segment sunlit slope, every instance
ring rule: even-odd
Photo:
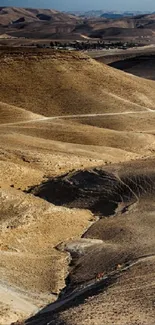
[[[153,111],[155,95],[153,82],[129,75],[97,62],[82,54],[71,52],[37,51],[21,49],[5,50],[4,54],[0,51],[0,207],[0,255],[1,259],[0,268],[1,281],[0,290],[0,306],[2,305],[2,315],[13,313],[12,321],[8,320],[4,323],[12,323],[18,319],[25,319],[32,314],[32,308],[28,309],[21,317],[19,308],[10,301],[10,290],[14,294],[13,303],[17,302],[16,290],[20,291],[24,300],[36,306],[44,306],[57,298],[56,294],[65,286],[65,280],[69,270],[70,261],[67,254],[54,249],[62,242],[79,237],[84,234],[94,219],[91,212],[86,210],[64,208],[66,206],[56,206],[23,191],[30,187],[38,185],[54,176],[60,176],[69,172],[104,166],[104,168],[113,168],[113,164],[117,163],[114,170],[118,172],[120,167],[120,163],[143,158],[138,167],[145,175],[145,168],[142,169],[143,163],[148,156],[152,157],[154,162],[155,143],[154,128],[155,110]],[[145,250],[139,253],[146,253],[146,239],[149,245],[154,245],[153,228],[154,209],[148,200],[147,205],[139,203],[138,214],[136,205],[133,210],[120,214],[120,223],[118,215],[113,218],[103,218],[94,232],[92,237],[96,236],[95,231],[104,235],[107,223],[110,223],[109,233],[112,238],[113,234],[111,230],[118,230],[115,237],[120,239],[118,246],[115,240],[110,238],[113,253],[118,248],[117,258],[122,251],[125,258],[132,248],[135,255],[135,247],[131,246],[131,240],[136,247],[140,247],[136,243],[142,240]],[[95,298],[90,307],[87,303],[75,311],[59,315],[68,324],[88,323],[83,316],[93,310],[91,325],[96,321],[95,315],[99,315],[98,325],[103,322],[102,315],[115,309],[115,291],[117,291],[117,299],[124,287],[121,285],[109,295],[109,300]],[[7,286],[7,306],[10,310],[5,311],[3,292],[3,285]],[[97,253],[93,259],[96,273],[102,271],[95,268],[105,262],[103,255],[99,264],[96,263]],[[135,162],[131,166],[126,164],[123,170],[135,172]],[[135,295],[139,294],[139,281],[135,276],[136,288]],[[145,280],[146,268],[141,273],[141,282]],[[144,292],[140,296],[140,303],[143,308],[143,301]],[[126,279],[130,284],[135,275],[130,277]],[[150,310],[144,307],[144,312],[151,315]],[[88,116],[100,112],[103,116]],[[110,316],[106,317],[105,323],[111,322]],[[125,320],[118,317],[118,325]],[[86,266],[92,272],[92,263]],[[151,168],[147,159],[145,167]],[[125,307],[120,301],[120,311]],[[129,297],[125,304],[132,304]],[[148,274],[153,274],[150,266]],[[146,279],[146,288],[150,280]],[[87,113],[86,117],[78,116]],[[127,285],[125,292],[130,291]],[[134,300],[136,311],[138,306]],[[147,290],[147,297],[151,294]],[[60,115],[71,116],[66,118]],[[3,317],[0,323],[4,324]],[[82,277],[86,276],[84,270]],[[51,117],[47,120],[44,116]],[[54,320],[54,325],[59,323]],[[96,308],[96,304],[102,308]]]
[[[65,145],[65,149],[67,152],[67,144],[71,144],[75,147],[80,145],[85,146],[84,151],[86,146],[94,146],[94,149],[90,147],[90,151],[97,151],[97,147],[100,148],[100,153],[101,155],[101,150],[107,154],[107,148],[111,151],[115,152],[115,149],[120,149],[129,153],[142,154],[142,155],[147,152],[151,149],[154,149],[154,135],[146,132],[141,132],[137,131],[135,125],[135,130],[131,131],[121,131],[113,129],[82,124],[78,123],[74,120],[70,121],[69,119],[64,120],[62,119],[55,120],[43,121],[39,121],[22,125],[10,127],[7,133],[7,139],[9,136],[9,141],[13,141],[12,136],[12,131],[15,137],[14,141],[20,137],[20,141],[25,136],[26,141],[31,137],[37,144],[41,139],[46,143],[52,141],[57,141]],[[120,123],[125,123],[125,118],[124,120],[120,119]],[[2,131],[6,133],[6,128],[3,128]],[[118,150],[118,157],[120,156],[120,152]],[[32,141],[33,140],[29,140],[31,144]]]
[[[28,8],[8,7],[0,7],[0,24],[5,26],[6,27],[11,25],[12,28],[17,28],[18,24],[25,23],[29,23],[41,21],[41,22],[48,21],[52,23],[53,22],[62,22],[75,21],[78,19],[74,16],[68,15],[64,13],[55,10],[47,9],[34,9]]]
[[[28,51],[28,53],[24,52],[22,54],[14,53],[14,55],[1,55],[0,60],[1,69],[0,80],[0,97],[2,102],[26,109],[34,113],[41,114],[46,116],[75,114],[116,112],[136,110],[143,110],[146,108],[154,108],[155,97],[154,86],[153,82],[135,77],[116,70],[93,60],[82,54],[65,52],[55,52],[51,51],[37,53]]]
[[[35,114],[24,109],[11,105],[0,102],[0,124],[3,123],[12,123],[22,121],[26,121],[35,119],[42,118],[42,116],[37,114]]]

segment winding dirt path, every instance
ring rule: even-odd
[[[25,296],[20,293],[14,289],[9,286],[5,285],[2,283],[0,283],[0,297],[1,297],[0,301],[14,311],[14,310],[20,314],[23,315],[27,316],[34,313],[38,312],[39,308],[28,300],[28,297],[26,300]]]
[[[121,112],[107,113],[103,113],[85,114],[69,115],[57,116],[49,117],[45,117],[34,119],[17,122],[8,123],[0,124],[0,127],[7,126],[18,125],[30,123],[43,121],[47,121],[61,119],[70,119],[93,117],[91,118],[95,117],[110,116],[124,115],[147,114],[148,112],[151,113],[155,113],[155,110],[149,109],[151,108],[146,108],[146,110],[140,111],[133,111]]]
[[[120,276],[121,272],[125,271],[129,269],[133,266],[145,260],[154,257],[155,259],[155,255],[150,255],[152,256],[141,257],[135,261],[131,262],[131,263],[123,268],[119,271],[115,271],[109,274],[105,275],[102,279],[98,281],[94,279],[79,289],[79,288],[67,296],[48,306],[39,312],[39,314],[44,314],[48,312],[54,311],[67,304],[77,297],[81,296],[85,293],[89,292],[92,288],[94,290],[100,286],[104,285],[105,281],[115,276]],[[28,315],[33,314],[38,312],[38,307],[32,303],[27,300],[26,297],[14,289],[0,282],[0,295],[4,304],[9,305],[15,310],[22,314],[26,314]],[[90,117],[92,118],[106,116],[131,115],[137,115],[142,114],[155,113],[155,110],[147,108],[145,110],[139,111],[116,112],[112,113],[92,114],[87,114],[67,115],[61,116],[45,117],[24,121],[1,124],[0,123],[0,127],[7,126],[19,125],[36,122],[40,122],[56,120],[61,119],[68,119],[85,118]],[[9,252],[1,252],[1,254],[9,254]],[[14,252],[14,254],[20,254],[20,252]],[[12,251],[11,254],[12,256]]]

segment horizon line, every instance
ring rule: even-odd
[[[83,12],[100,11],[111,12],[122,13],[126,12],[133,13],[135,12],[140,13],[154,13],[154,11],[152,10],[127,10],[126,8],[126,10],[106,9],[85,9],[87,10],[83,9],[80,10],[78,9],[79,10],[73,9],[74,10],[70,9],[66,10],[53,8],[54,7],[42,7],[38,6],[34,7],[20,6],[14,6],[7,5],[3,6],[0,6],[0,8],[16,8],[33,9],[38,9],[53,10],[63,12]]]

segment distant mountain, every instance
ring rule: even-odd
[[[105,13],[100,16],[108,19],[118,19],[124,17],[124,14],[112,13]],[[132,14],[130,15],[125,15],[128,16],[132,16],[130,17],[134,16]]]
[[[72,15],[57,11],[48,9],[38,9],[7,7],[0,7],[0,34],[6,33],[14,37],[22,37],[35,39],[38,38],[50,38],[55,37],[57,38],[66,37],[66,35],[70,35],[78,22],[83,20],[82,19]]]
[[[149,14],[145,15],[140,15],[132,17],[121,17],[118,19],[109,19],[104,17],[96,18],[87,18],[82,24],[78,24],[74,30],[76,33],[80,33],[85,34],[91,38],[110,39],[120,39],[139,38],[144,40],[148,38],[154,37],[155,27],[155,14]]]
[[[6,7],[0,7],[0,25],[6,25],[27,22],[29,23],[32,22],[46,21],[57,22],[76,22],[77,18],[75,16],[54,10],[48,9],[36,9],[26,8]]]
[[[78,16],[87,17],[101,17],[110,18],[114,19],[124,17],[126,16],[131,17],[144,14],[148,14],[152,13],[148,11],[142,12],[144,11],[113,11],[95,10],[92,10],[88,11],[70,11],[66,13]]]
[[[7,35],[8,38],[16,38],[39,39],[60,39],[67,40],[65,39],[77,40],[86,38],[115,39],[133,39],[137,37],[141,40],[142,39],[154,37],[155,27],[155,14],[146,14],[138,12],[115,12],[91,11],[86,14],[92,13],[91,17],[81,16],[77,16],[75,11],[74,13],[66,13],[48,9],[36,9],[8,7],[0,7],[0,35]],[[136,14],[139,15],[132,16]]]

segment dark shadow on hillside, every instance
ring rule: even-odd
[[[66,324],[63,319],[62,321],[59,317],[59,313],[69,309],[70,308],[78,306],[85,303],[85,300],[92,296],[97,296],[98,294],[107,290],[109,286],[114,285],[112,284],[116,283],[117,279],[118,276],[115,275],[113,276],[94,284],[94,286],[89,289],[84,293],[83,293],[70,301],[65,303],[61,306],[57,308],[57,303],[61,302],[61,299],[62,298],[58,299],[56,303],[51,304],[43,309],[38,314],[31,318],[26,321],[25,325],[47,325],[49,321],[50,325],[56,325],[54,324],[60,325],[64,325]],[[53,310],[55,306],[55,308],[52,312],[48,311],[46,313],[46,309],[49,307],[53,307]],[[62,300],[63,303],[63,300],[65,297]]]
[[[148,79],[155,80],[155,55],[141,55],[143,56],[138,56],[127,59],[122,60],[108,64],[112,67],[135,75],[141,77]]]
[[[109,216],[114,215],[120,203],[122,207],[122,213],[126,206],[128,206],[138,201],[141,196],[148,195],[155,191],[155,174],[128,174],[121,176],[123,177],[108,172],[101,169],[92,169],[90,170],[80,171],[52,179],[52,178],[38,186],[29,189],[27,192],[39,197],[58,206],[63,206],[71,208],[89,209],[95,214],[102,216]]]

